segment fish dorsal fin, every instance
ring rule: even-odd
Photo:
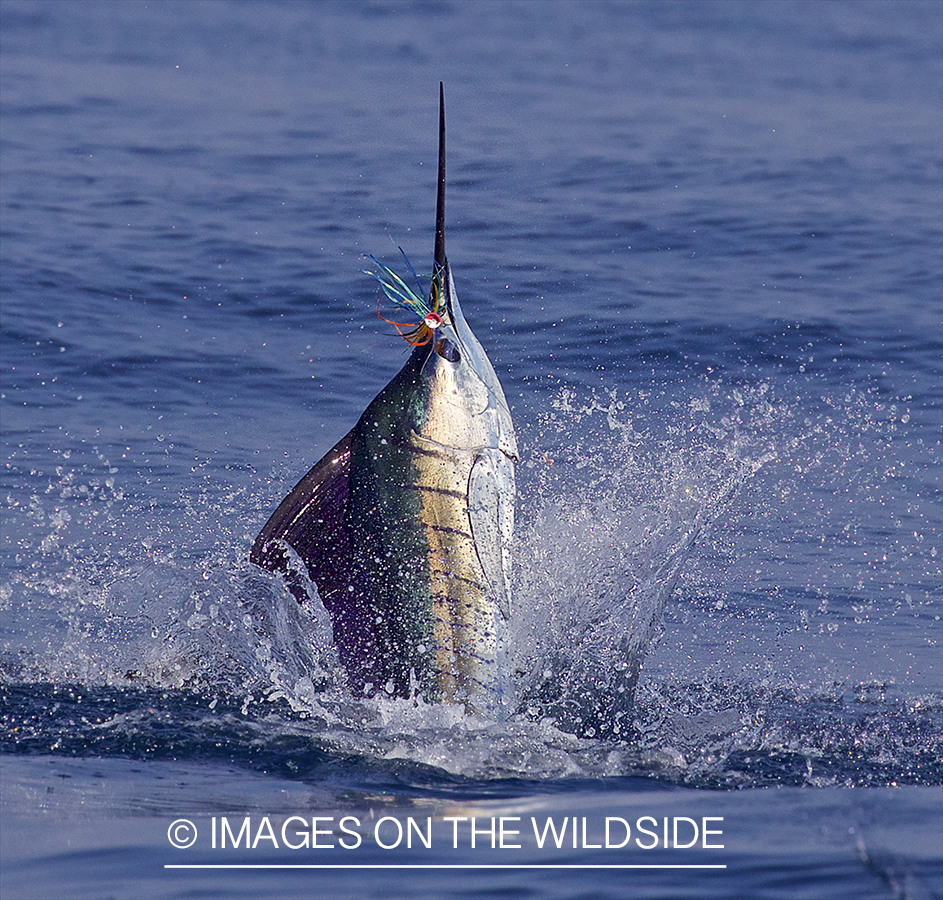
[[[250,560],[261,567],[285,577],[292,593],[301,601],[307,598],[307,588],[299,574],[290,569],[290,556],[283,544],[288,545],[303,561],[325,607],[330,611],[337,601],[338,592],[346,591],[348,583],[347,561],[350,557],[350,538],[346,522],[348,503],[352,431],[337,443],[298,483],[277,508],[256,538],[250,553]]]

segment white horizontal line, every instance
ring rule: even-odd
[[[164,869],[727,869],[727,864],[538,864],[165,864]]]

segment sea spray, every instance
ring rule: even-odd
[[[486,723],[442,705],[385,697],[358,700],[348,695],[331,643],[330,620],[317,602],[299,605],[279,580],[248,566],[244,553],[262,511],[263,485],[236,473],[231,484],[208,479],[201,463],[192,467],[193,488],[162,474],[165,457],[141,452],[115,464],[81,444],[61,451],[55,467],[41,472],[15,456],[6,473],[5,537],[16,552],[0,589],[4,615],[3,683],[8,701],[3,745],[43,752],[206,756],[221,753],[297,777],[318,771],[324,758],[356,758],[364,766],[426,767],[468,778],[646,775],[705,786],[777,783],[932,783],[939,780],[940,698],[910,697],[866,684],[800,683],[803,639],[836,635],[877,614],[877,606],[826,594],[792,600],[769,578],[794,561],[763,532],[798,491],[809,539],[850,534],[818,501],[833,496],[878,497],[913,476],[892,460],[890,440],[906,414],[860,391],[797,405],[785,388],[703,378],[679,388],[589,392],[571,387],[534,396],[532,410],[522,412],[521,501],[511,650],[518,710],[507,723]],[[725,671],[722,648],[747,634],[757,643],[757,671]],[[916,584],[890,613],[923,622],[928,607]],[[921,564],[923,544],[899,534],[902,560]],[[865,747],[876,762],[858,761],[852,774],[841,762],[853,747]],[[738,604],[748,575],[750,607]],[[912,516],[926,515],[915,499]]]

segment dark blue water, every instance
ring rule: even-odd
[[[26,2],[0,1],[0,249],[2,465],[0,796],[3,898],[372,897],[922,898],[943,896],[943,582],[940,556],[943,395],[943,8],[938,2],[520,2],[434,3]],[[283,494],[347,429],[403,362],[406,345],[375,317],[377,284],[361,273],[367,253],[396,264],[400,245],[423,272],[432,254],[437,81],[446,85],[449,128],[449,255],[465,312],[504,384],[522,443],[511,651],[520,708],[507,723],[480,722],[452,709],[352,698],[344,691],[324,610],[304,609],[245,561],[253,538]],[[332,818],[334,849],[290,849],[294,816]],[[606,826],[650,816],[659,846],[603,847]],[[663,821],[704,829],[723,847],[665,847]],[[249,825],[256,848],[212,846],[213,820]],[[333,865],[332,869],[167,869],[178,864]],[[184,817],[200,832],[191,849],[171,847],[167,828]],[[619,694],[620,671],[644,659],[634,707]],[[411,818],[432,843],[384,849]],[[532,822],[584,827],[542,847]],[[361,844],[343,849],[342,817],[357,819]],[[486,829],[505,818],[505,846]]]

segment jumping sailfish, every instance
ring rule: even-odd
[[[445,250],[445,129],[443,89],[440,83],[438,172],[434,264],[428,296],[417,294],[401,276],[381,263],[374,274],[389,299],[420,318],[413,328],[391,322],[414,348],[402,369],[368,406],[358,422],[302,479],[277,508],[256,539],[249,558],[257,565],[284,576],[292,593],[304,603],[308,597],[306,574],[332,619],[334,641],[351,688],[360,693],[423,697],[426,701],[464,703],[469,711],[498,717],[505,706],[504,633],[510,613],[509,575],[514,511],[516,442],[508,405],[492,365],[462,314]]]

